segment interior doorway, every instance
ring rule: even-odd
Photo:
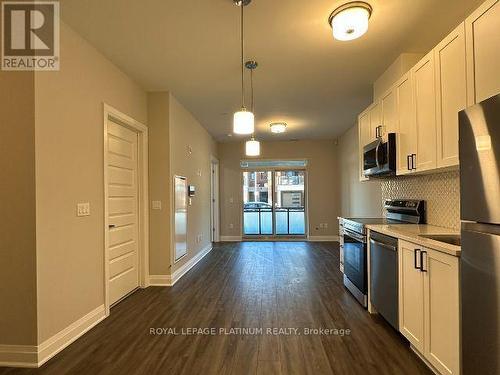
[[[302,238],[307,236],[306,170],[249,170],[243,172],[242,186],[243,190],[243,224],[242,232],[244,237],[249,238]]]

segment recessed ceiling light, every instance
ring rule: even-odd
[[[333,35],[335,39],[343,41],[349,41],[360,37],[367,32],[369,20],[372,12],[372,8],[368,3],[360,1],[354,1],[345,4],[339,7],[332,12],[328,20],[329,23],[333,30]]]
[[[286,131],[287,125],[286,123],[272,123],[271,125],[270,123],[271,132],[276,134],[283,133]]]

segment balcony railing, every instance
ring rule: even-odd
[[[260,208],[244,209],[244,235],[273,235],[273,234],[286,236],[287,235],[305,235],[305,211],[303,207],[296,208],[278,208],[274,209],[268,208]],[[275,234],[273,231],[273,212],[275,217]]]

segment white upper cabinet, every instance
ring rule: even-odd
[[[467,80],[466,63],[465,25],[462,23],[434,49],[436,80],[437,141],[437,168],[446,167],[458,166],[459,162],[459,155],[458,112],[467,107],[467,93],[466,80]]]
[[[370,112],[370,141],[374,141],[378,138],[380,137],[380,133],[382,126],[382,107],[380,102],[376,102],[369,108],[371,108],[369,112]]]
[[[363,169],[363,149],[366,144],[370,143],[371,139],[370,116],[369,109],[364,112],[358,117],[359,146],[359,161],[360,181],[365,181],[369,179],[364,176]]]
[[[500,76],[498,69],[500,58],[500,0],[487,0],[469,17],[465,20],[466,30],[467,58],[468,90],[468,104],[473,105],[499,93],[500,91]]]
[[[436,169],[437,162],[436,139],[436,92],[435,81],[434,58],[434,53],[432,52],[424,57],[411,71],[414,89],[415,117],[417,133],[417,147],[415,155],[413,155],[413,164],[416,168],[417,172],[423,172],[429,170]]]
[[[417,135],[414,112],[413,89],[409,72],[397,82],[394,89],[396,102],[396,119],[398,131],[397,140],[397,174],[400,175],[408,174],[413,172],[411,161],[411,157],[416,151],[416,133]]]
[[[395,88],[392,88],[384,94],[381,98],[380,102],[381,108],[381,127],[379,131],[379,136],[380,136],[387,140],[387,133],[397,133],[398,129],[397,116],[397,107],[396,92]]]

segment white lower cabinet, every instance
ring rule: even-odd
[[[404,241],[399,241],[399,317],[400,331],[410,342],[415,349],[441,374],[460,374],[459,296],[459,262],[457,257],[449,255]]]

